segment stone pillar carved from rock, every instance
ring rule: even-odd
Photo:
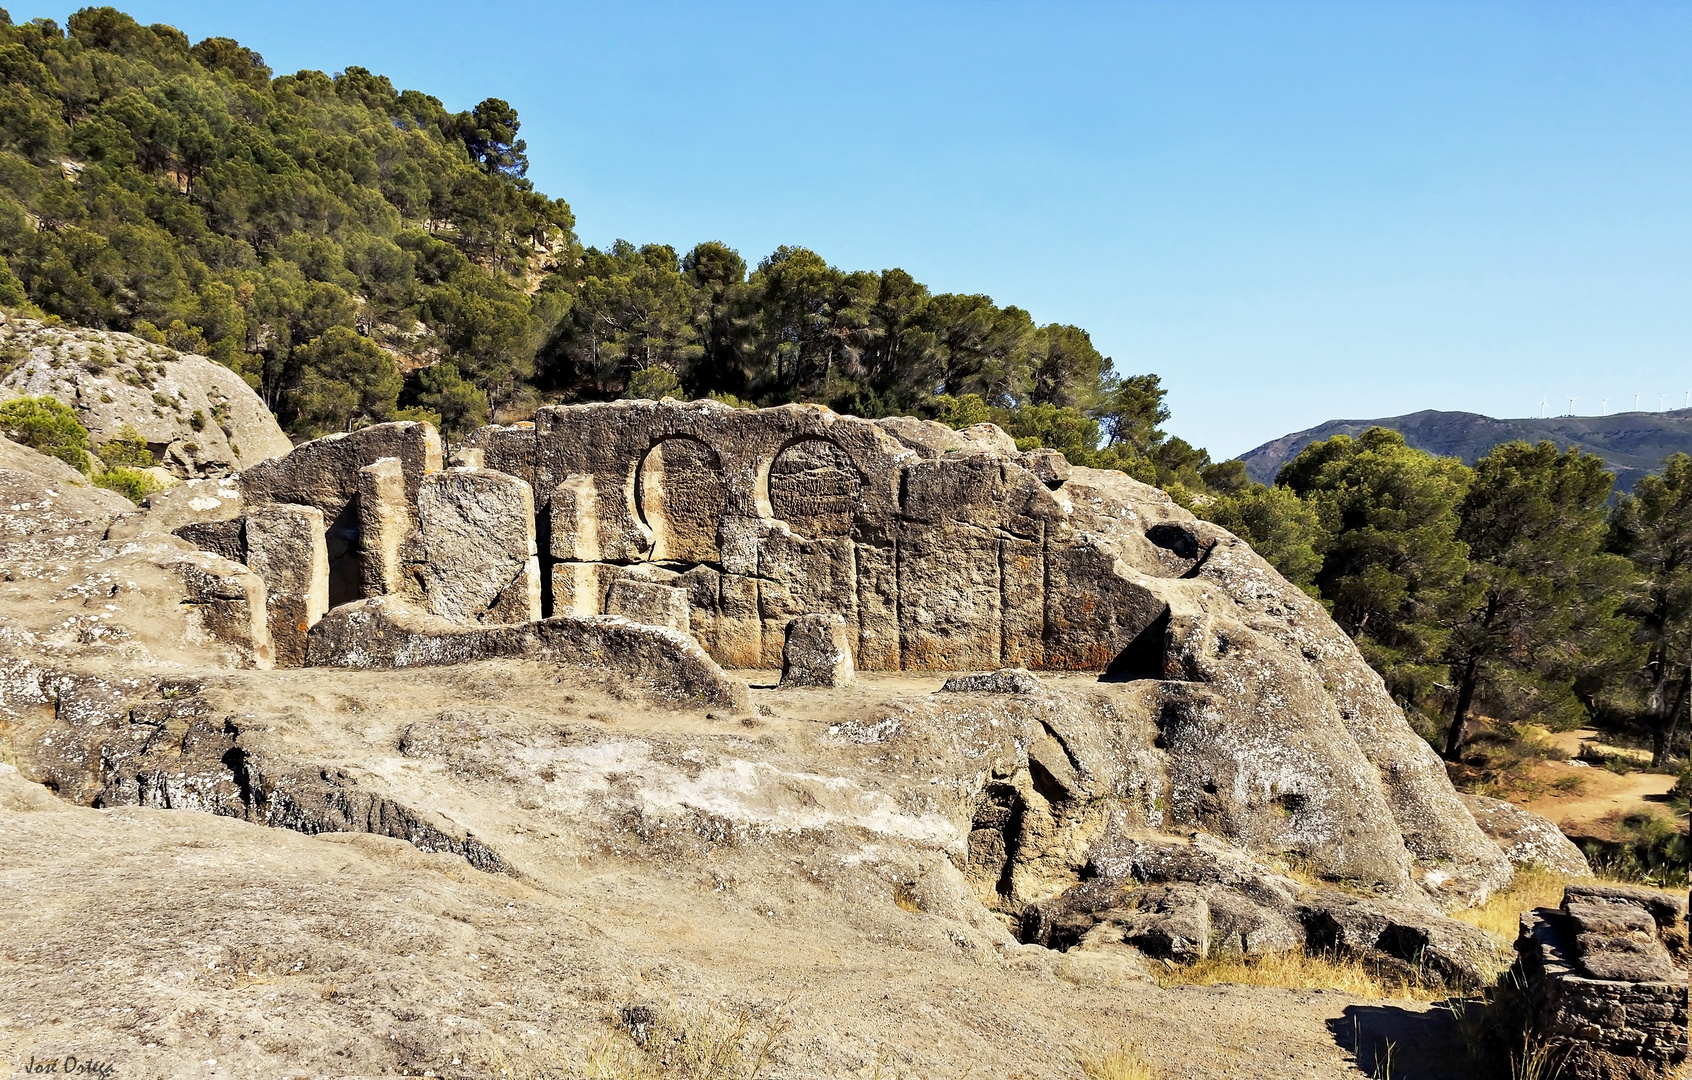
[[[857,622],[855,567],[852,541],[844,536],[828,536],[812,539],[797,535],[782,522],[764,522],[759,534],[758,553],[759,612],[762,623],[763,667],[780,666],[788,622],[796,616],[830,612],[842,615],[853,624]]]
[[[416,527],[407,493],[402,465],[398,458],[381,458],[358,471],[358,512],[364,597],[399,594],[404,588],[403,546]]]
[[[191,620],[197,620],[200,629],[214,637],[235,647],[258,669],[270,669],[275,661],[269,628],[265,584],[261,577],[245,565],[204,551],[187,554],[170,566],[184,582],[184,602]]]
[[[1004,488],[1000,460],[986,454],[922,462],[905,469],[902,523],[898,542],[902,668],[950,670],[1000,667],[1003,629],[999,534],[1003,516]]]
[[[857,612],[857,666],[864,670],[896,670],[900,668],[899,587],[895,547],[858,543],[854,547]]]
[[[755,578],[738,574],[724,573],[721,579],[721,595],[717,632],[717,648],[713,656],[726,668],[751,668],[759,666],[763,661],[762,627],[758,607],[758,583]]]
[[[248,566],[265,581],[267,621],[277,667],[298,667],[305,662],[307,632],[329,608],[329,568],[323,512],[314,507],[283,504],[266,504],[248,509],[245,531]]]
[[[412,567],[427,611],[445,618],[467,623],[506,623],[532,621],[540,617],[539,565],[536,548],[533,497],[528,484],[516,477],[490,470],[453,469],[425,477],[418,496],[419,542],[416,550],[421,561]]]
[[[689,618],[689,631],[714,658],[718,650],[718,628],[721,600],[721,574],[710,566],[700,565],[680,575],[674,584],[686,592]]]
[[[572,475],[558,483],[552,492],[549,508],[550,538],[550,554],[553,559],[566,562],[596,562],[602,557],[599,543],[596,487],[592,476]]]

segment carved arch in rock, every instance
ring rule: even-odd
[[[635,470],[633,496],[636,515],[651,539],[647,558],[652,561],[698,564],[720,562],[719,530],[727,508],[727,488],[719,454],[702,440],[688,435],[672,435],[659,440],[648,450]]]
[[[862,502],[864,478],[851,455],[836,443],[826,437],[806,435],[789,442],[769,462],[762,487],[771,516],[786,523],[795,533],[814,539],[849,536]]]

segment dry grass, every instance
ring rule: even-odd
[[[1099,1048],[1074,1048],[1075,1061],[1087,1080],[1159,1080],[1163,1072],[1147,1061],[1136,1046],[1119,1046],[1107,1049]]]
[[[1295,989],[1335,989],[1357,998],[1386,999],[1436,1000],[1449,994],[1449,990],[1419,983],[1406,984],[1400,980],[1377,973],[1357,959],[1296,949],[1248,958],[1235,954],[1211,957],[1191,964],[1168,967],[1157,979],[1163,989],[1185,985],[1209,986],[1226,983]]]
[[[1513,944],[1518,935],[1520,914],[1537,907],[1555,907],[1560,903],[1565,886],[1572,879],[1539,867],[1524,867],[1517,870],[1508,888],[1495,893],[1485,904],[1452,913],[1453,917],[1480,928],[1501,944],[1507,946]]]
[[[906,883],[899,883],[894,886],[893,896],[896,906],[902,910],[914,913],[921,913],[923,909],[920,904],[911,885]]]

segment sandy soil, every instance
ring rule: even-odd
[[[1537,766],[1535,779],[1544,785],[1545,793],[1519,805],[1554,822],[1568,835],[1613,840],[1614,823],[1627,814],[1649,809],[1666,813],[1666,795],[1676,784],[1676,776],[1642,771],[1619,775],[1601,767],[1553,760]],[[1587,728],[1568,732],[1549,733],[1548,738],[1572,759],[1583,742],[1598,741],[1598,733]],[[1573,793],[1558,792],[1550,786],[1570,774],[1582,781],[1580,790]]]

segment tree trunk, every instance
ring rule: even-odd
[[[1658,769],[1665,764],[1669,755],[1673,736],[1683,709],[1682,704],[1687,695],[1688,686],[1692,683],[1692,670],[1687,670],[1678,681],[1671,694],[1667,692],[1671,680],[1665,679],[1653,689],[1649,699],[1649,715],[1653,741],[1652,766]]]
[[[1475,690],[1478,662],[1474,657],[1466,662],[1459,684],[1459,692],[1452,722],[1448,731],[1443,756],[1448,761],[1459,761],[1462,747],[1467,738],[1469,715]]]

